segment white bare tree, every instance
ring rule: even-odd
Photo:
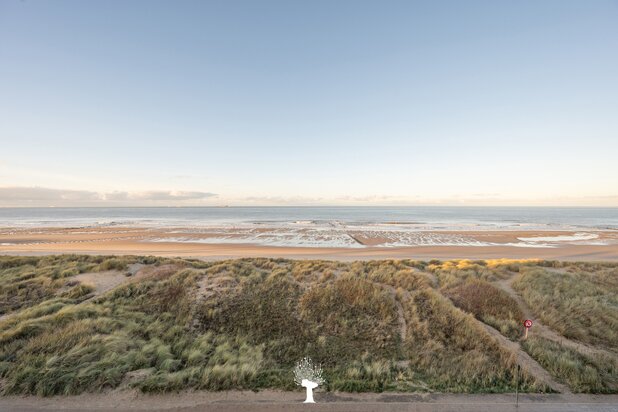
[[[306,388],[306,399],[304,403],[315,403],[312,390],[325,382],[322,369],[319,364],[314,364],[310,357],[305,357],[296,364],[294,371],[294,379],[296,384]]]

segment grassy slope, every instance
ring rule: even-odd
[[[545,323],[566,337],[618,351],[618,264],[603,264],[581,263],[583,264],[565,266],[557,264],[558,268],[526,267],[513,285],[520,293],[528,305],[535,309]]]
[[[615,393],[618,386],[618,360],[603,355],[591,356],[584,355],[573,350],[562,346],[558,343],[540,337],[533,337],[524,342],[524,348],[548,370],[553,375],[558,377],[564,382],[575,392],[610,393]]]
[[[472,314],[478,319],[492,326],[514,341],[521,336],[521,325],[524,320],[523,314],[517,304],[508,294],[489,282],[495,280],[501,279],[508,275],[509,269],[514,269],[513,264],[502,261],[474,262],[466,260],[459,261],[434,262],[427,268],[437,276],[443,293],[458,307]]]
[[[124,258],[63,256],[38,258],[0,257],[0,313],[11,313],[0,322],[0,384],[3,393],[70,394],[131,385],[146,391],[162,391],[192,388],[215,390],[238,388],[293,388],[291,365],[306,354],[323,364],[329,390],[364,391],[402,390],[407,391],[497,392],[514,390],[514,358],[489,337],[474,317],[493,325],[508,336],[513,334],[509,322],[519,321],[518,308],[488,282],[506,276],[507,271],[534,268],[534,264],[506,262],[443,262],[383,261],[344,263],[339,262],[250,259],[215,262],[129,257]],[[69,280],[71,276],[84,271],[125,270],[128,263],[139,262],[165,267],[135,282],[129,282],[102,296],[82,303],[92,290]],[[598,384],[583,387],[583,391],[607,391],[607,373],[600,370]],[[542,390],[531,377],[523,375],[523,390]],[[427,272],[433,273],[440,282],[435,286]],[[446,295],[470,313],[461,312]]]

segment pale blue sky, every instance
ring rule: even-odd
[[[0,205],[127,204],[529,204],[618,205],[618,1],[279,1],[0,1]]]

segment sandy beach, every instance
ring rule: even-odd
[[[327,259],[342,260],[403,258],[418,259],[481,259],[504,258],[523,259],[530,258],[539,259],[613,261],[618,260],[618,231],[612,231],[443,231],[423,232],[417,245],[383,246],[385,240],[370,233],[357,232],[348,235],[356,242],[352,247],[310,246],[292,246],[250,243],[236,231],[224,229],[195,231],[195,229],[171,228],[115,227],[81,228],[0,228],[0,255],[33,255],[66,253],[175,256],[192,257],[207,259],[222,259],[244,257],[279,257],[303,259]],[[260,229],[260,236],[269,236],[268,229]]]

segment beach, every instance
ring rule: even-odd
[[[105,226],[76,228],[58,227],[0,228],[0,255],[34,255],[71,253],[84,254],[181,256],[211,260],[244,257],[276,257],[301,259],[365,260],[372,259],[495,259],[500,258],[523,259],[549,259],[575,261],[618,261],[618,230],[556,231],[539,230],[431,231],[392,231],[376,234],[376,230],[344,229],[326,233],[320,231],[320,238],[310,231],[283,230],[278,226],[270,228],[242,229],[226,227],[208,228],[168,228],[136,226]]]
[[[210,259],[223,259],[245,257],[278,257],[302,259],[330,259],[339,260],[407,258],[412,259],[491,259],[495,258],[577,260],[618,260],[618,208],[449,207],[200,207],[196,208],[0,208],[0,254],[36,255],[69,253],[176,256]]]

